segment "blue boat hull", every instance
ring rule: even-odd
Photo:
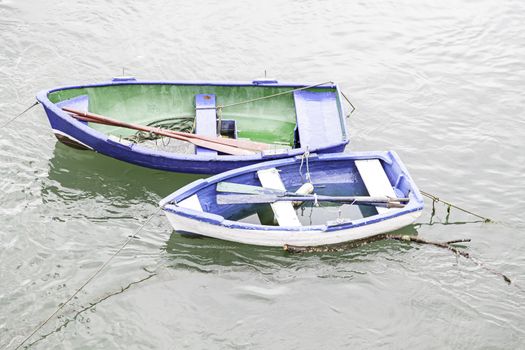
[[[270,160],[280,159],[300,155],[306,152],[304,148],[289,149],[277,154],[266,154],[262,153],[246,156],[220,155],[220,156],[177,153],[162,151],[144,147],[139,144],[122,142],[110,138],[106,135],[71,117],[58,106],[48,99],[48,94],[56,91],[87,87],[98,87],[135,84],[166,84],[171,85],[190,84],[186,82],[140,82],[133,81],[114,81],[109,83],[80,86],[63,87],[42,91],[37,95],[37,99],[42,105],[47,115],[50,125],[58,139],[69,145],[79,148],[89,149],[116,159],[145,167],[168,171],[183,173],[206,174],[216,174],[236,168]],[[336,153],[343,152],[349,140],[345,137],[322,147],[308,150],[311,152],[324,153]],[[274,84],[279,87],[288,86],[294,87],[302,85]],[[238,83],[214,83],[217,84],[237,86]],[[191,83],[195,84],[207,84],[205,83]],[[342,123],[345,128],[343,117]],[[342,111],[342,106],[338,107]]]

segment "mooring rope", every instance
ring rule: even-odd
[[[341,91],[341,95],[344,97],[347,102],[352,108],[352,110],[350,111],[346,117],[348,118],[356,109],[354,105],[351,102],[347,96]]]
[[[7,126],[12,122],[18,118],[38,104],[40,103],[37,101],[36,100],[33,104],[17,115],[10,119],[6,122],[0,126],[0,128],[3,128]]]
[[[420,191],[423,195],[433,200],[433,208],[432,215],[433,215],[435,211],[434,204],[435,202],[439,202],[443,203],[448,206],[447,211],[449,214],[450,212],[450,208],[452,207],[459,210],[484,220],[484,222],[489,223],[494,222],[492,219],[479,215],[470,211],[457,206],[453,204],[443,200],[436,196],[426,192],[422,191]]]
[[[213,107],[208,107],[196,108],[200,110],[205,110],[214,109],[218,110],[235,106],[254,102],[275,97],[291,93],[316,87],[327,84],[334,84],[331,80],[326,82],[320,83],[307,86],[290,90],[285,91],[270,95],[252,99],[233,103],[224,105],[220,105]]]
[[[305,177],[306,175],[306,181],[310,183],[312,182],[311,179],[309,167],[309,157],[310,155],[309,148],[307,145],[304,153],[301,158],[301,161],[299,169],[299,173],[303,182],[304,182],[305,179],[302,174],[302,169],[304,161],[306,160],[306,172]]]
[[[106,260],[103,265],[82,284],[69,298],[62,303],[60,305],[50,316],[32,331],[15,349],[16,350],[18,349],[25,343],[37,332],[45,325],[63,308],[95,278],[105,267],[109,265],[113,258],[117,256],[128,244],[145,226],[162,208],[159,207],[155,212],[151,214],[143,224],[131,235],[128,238],[117,251]]]

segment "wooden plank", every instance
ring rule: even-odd
[[[294,92],[294,100],[295,104],[297,125],[300,143],[301,147],[308,147],[311,149],[319,148],[328,144],[333,144],[335,140],[342,140],[343,134],[341,118],[340,113],[338,109],[336,96],[335,92],[312,92],[303,90]]]
[[[302,226],[293,207],[292,202],[287,201],[285,202],[277,202],[270,204],[274,213],[275,218],[280,226]],[[259,170],[257,173],[260,181],[263,187],[273,189],[287,191],[280,177],[278,170],[274,168],[270,169]]]
[[[370,196],[387,196],[393,198],[397,198],[392,186],[379,160],[377,159],[368,159],[366,160],[356,160],[355,164],[365,185]],[[392,209],[381,207],[376,207],[378,213],[383,213]]]
[[[216,112],[215,108],[216,104],[215,99],[215,95],[207,94],[195,94],[196,111],[195,130],[195,134],[200,135],[217,137],[217,129]],[[195,149],[196,154],[216,155],[217,151],[197,146]]]
[[[197,195],[195,194],[191,196],[176,204],[180,207],[181,207],[194,210],[203,212],[203,210]]]

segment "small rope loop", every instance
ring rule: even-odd
[[[299,173],[301,177],[303,183],[305,182],[305,178],[302,173],[302,169],[304,161],[306,164],[306,182],[312,183],[309,168],[309,154],[310,156],[309,148],[310,147],[306,146],[306,150],[303,154],[301,158],[300,168],[299,169]]]
[[[315,207],[319,207],[318,198],[317,194],[315,193],[313,194],[314,198],[314,205]]]

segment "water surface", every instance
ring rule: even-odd
[[[520,1],[379,1],[375,2],[277,1],[255,2],[191,1],[123,2],[109,1],[0,1],[0,123],[32,104],[37,91],[55,86],[103,81],[123,73],[151,80],[251,80],[266,75],[285,81],[337,82],[358,109],[349,119],[351,143],[346,150],[396,150],[422,189],[498,221],[488,225],[455,210],[447,220],[446,208],[437,204],[435,216],[431,218],[431,202],[417,224],[402,231],[432,240],[472,238],[465,249],[487,267],[508,275],[519,286],[525,286],[524,227],[525,122],[523,116],[525,80],[525,4]],[[101,275],[28,342],[38,349],[179,348],[297,349],[338,348],[522,348],[525,335],[525,293],[472,262],[438,248],[382,241],[344,252],[291,256],[279,249],[247,246],[204,238],[177,236],[159,213]],[[70,149],[56,142],[40,106],[0,131],[0,348],[12,349],[82,284],[157,208],[158,200],[196,177],[140,168],[95,154]]]

